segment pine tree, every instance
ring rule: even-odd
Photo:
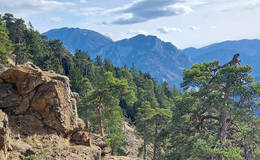
[[[126,80],[120,80],[114,77],[111,72],[106,72],[104,75],[103,80],[98,83],[99,85],[88,95],[87,99],[88,105],[92,106],[96,105],[98,123],[100,136],[105,137],[104,128],[105,125],[105,130],[107,134],[106,139],[112,148],[112,151],[114,154],[119,153],[120,149],[124,143],[124,137],[122,129],[123,129],[123,114],[121,109],[119,106],[120,99],[124,99],[128,104],[134,103],[135,99],[134,91],[130,90],[128,84]]]
[[[148,101],[144,101],[138,109],[136,121],[137,130],[141,136],[143,140],[143,144],[141,149],[143,153],[143,159],[146,159],[147,157],[147,145],[151,142],[152,142],[154,136],[153,131],[154,126],[153,123],[150,122],[152,121],[154,114],[155,116],[155,111],[151,106],[150,102]]]
[[[241,66],[237,53],[231,61],[223,65],[219,65],[219,61],[208,62],[201,64],[201,63],[193,65],[191,70],[184,70],[183,77],[184,75],[182,86],[187,92],[181,97],[180,95],[176,100],[171,123],[169,123],[167,132],[170,136],[170,142],[172,150],[169,151],[168,156],[177,159],[244,159],[251,159],[256,156],[255,147],[259,138],[256,134],[257,128],[259,121],[252,109],[257,97],[259,98],[259,87],[258,83],[253,83],[253,78],[249,74],[252,69],[250,66]]]
[[[11,41],[9,39],[8,35],[8,31],[4,23],[2,23],[2,19],[0,14],[0,63],[6,64],[7,62],[7,52],[11,50],[12,48]]]

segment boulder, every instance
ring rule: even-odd
[[[52,80],[52,81],[44,83],[43,85],[39,86],[39,87],[35,95],[32,100],[31,105],[31,110],[38,113],[41,117],[43,120],[45,124],[56,129],[65,133],[74,129],[77,128],[77,110],[76,106],[71,103],[71,98],[66,85],[60,81],[54,80]]]
[[[90,139],[89,132],[82,130],[83,131],[78,131],[72,135],[71,140],[71,142],[76,143],[74,144],[81,145],[90,146]]]
[[[43,83],[51,80],[52,79],[44,74],[44,73],[40,68],[29,62],[25,64],[24,65],[12,66],[7,70],[3,72],[0,76],[0,78],[4,79],[6,82],[10,83],[14,83],[16,86],[19,94],[23,96],[24,96],[30,92]]]
[[[101,149],[105,149],[103,148],[107,147],[107,145],[104,140],[105,139],[100,136],[96,134],[92,134],[94,133],[90,134],[91,140],[91,144],[92,144],[101,148]]]
[[[78,116],[77,112],[76,99],[78,99],[78,94],[71,92],[70,85],[68,77],[53,73],[42,71],[40,68],[29,62],[22,65],[12,66],[8,69],[4,71],[0,74],[0,78],[4,80],[5,83],[0,83],[0,108],[7,108],[14,107],[13,112],[17,114],[33,114],[40,119],[45,125],[55,129],[60,132],[65,133],[72,131],[78,127],[77,122]]]

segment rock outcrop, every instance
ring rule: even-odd
[[[53,73],[43,71],[32,63],[28,62],[27,64],[16,66],[11,66],[10,68],[0,65],[0,159],[16,159],[35,158],[48,159],[79,159],[98,160],[107,153],[107,147],[103,139],[96,135],[89,133],[85,128],[85,124],[78,116],[76,102],[79,97],[78,93],[73,93],[70,89],[69,79],[65,76]]]
[[[69,79],[67,77],[56,74],[43,71],[32,63],[26,63],[25,65],[12,67],[1,74],[0,77],[2,79],[8,83],[3,83],[0,92],[1,93],[0,97],[1,99],[0,108],[14,111],[17,114],[33,113],[37,118],[41,119],[44,124],[55,129],[64,133],[66,133],[77,128],[77,109],[75,105],[75,99],[73,94],[70,89]],[[14,90],[12,85],[14,85],[17,90]]]

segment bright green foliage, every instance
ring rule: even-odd
[[[105,108],[104,109],[102,117],[103,119],[105,131],[107,134],[105,138],[105,140],[107,143],[112,149],[112,154],[121,155],[125,155],[125,152],[120,148],[123,147],[125,144],[125,138],[123,130],[124,120],[123,114],[122,110],[119,105],[119,99],[112,98],[114,99],[110,100],[108,106]]]
[[[123,113],[119,105],[120,99],[124,99],[128,104],[132,104],[135,100],[135,96],[133,91],[129,89],[128,84],[126,80],[120,80],[114,77],[111,72],[105,72],[103,79],[98,82],[96,87],[86,98],[85,102],[90,106],[90,110],[94,111],[92,106],[96,106],[97,113],[96,116],[91,118],[97,119],[99,125],[100,135],[104,136],[103,129],[104,127],[106,135],[106,140],[110,145],[112,149],[112,154],[122,154],[121,148],[124,144],[123,123]],[[89,108],[86,106],[86,110]]]

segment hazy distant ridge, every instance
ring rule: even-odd
[[[98,55],[111,60],[114,65],[123,66],[125,65],[129,67],[133,64],[135,64],[136,68],[149,73],[160,82],[167,80],[171,85],[180,83],[182,78],[182,72],[183,68],[188,68],[195,63],[216,60],[220,60],[220,62],[224,63],[230,60],[235,53],[240,53],[240,58],[243,64],[248,64],[254,67],[253,75],[257,77],[258,81],[260,78],[260,40],[255,39],[251,40],[225,41],[220,43],[216,43],[202,48],[192,48],[192,47],[181,50],[177,48],[172,44],[161,40],[155,36],[138,35],[134,37],[114,42],[108,37],[97,32],[85,29],[73,28],[63,28],[59,29],[53,29],[43,34],[46,35],[51,39],[58,39],[62,41],[66,48],[72,52],[76,49],[80,49],[88,52],[91,57],[94,58]]]

